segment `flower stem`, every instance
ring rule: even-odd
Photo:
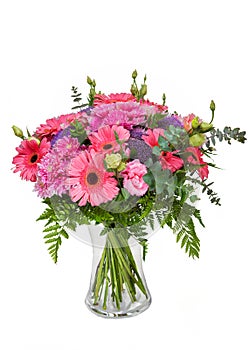
[[[95,279],[92,288],[93,297],[95,305],[102,303],[103,310],[107,310],[107,305],[109,298],[114,303],[116,308],[120,311],[124,291],[126,290],[132,303],[136,302],[138,289],[147,297],[146,289],[140,275],[132,252],[129,246],[128,239],[125,231],[121,231],[110,230],[107,235],[106,244],[103,250],[98,266],[97,266]]]

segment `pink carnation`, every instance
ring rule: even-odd
[[[203,161],[202,157],[203,155],[198,147],[189,147],[184,151],[192,153],[187,159],[188,162],[196,165],[200,164],[200,168],[198,170],[199,175],[203,181],[205,179],[203,178],[208,178],[208,176],[209,172],[207,163]]]
[[[121,176],[122,175],[124,179],[123,184],[124,188],[132,195],[141,196],[145,194],[148,189],[149,186],[144,182],[143,177],[147,172],[146,166],[143,164],[137,159],[136,159],[127,164],[125,170],[121,172]]]
[[[174,155],[178,151],[174,151],[172,152],[163,152],[160,157],[160,162],[163,170],[164,169],[168,169],[172,172],[174,172],[179,169],[184,165],[184,163],[182,159]]]
[[[142,136],[142,138],[145,142],[147,144],[153,148],[153,147],[158,146],[158,142],[159,136],[164,136],[164,130],[160,128],[157,128],[153,129],[149,129],[147,130],[145,135]]]

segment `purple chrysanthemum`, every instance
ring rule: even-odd
[[[148,159],[152,157],[152,148],[148,145],[142,140],[135,138],[130,138],[128,141],[128,146],[131,151],[131,158],[134,159],[140,159],[138,160],[142,163],[145,163]]]
[[[78,155],[80,151],[80,145],[77,139],[69,136],[65,136],[57,141],[52,149],[42,159],[40,163],[38,168],[37,179],[34,190],[38,192],[38,196],[43,198],[50,197],[55,194],[57,195],[61,195],[65,193],[69,190],[69,186],[67,181],[68,175],[68,168],[70,164],[72,159]]]
[[[179,116],[173,114],[168,116],[158,121],[158,127],[163,129],[167,129],[170,125],[172,125],[176,127],[183,128],[183,124],[180,120]]]

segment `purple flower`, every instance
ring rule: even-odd
[[[179,118],[179,116],[177,115],[172,114],[172,115],[167,116],[164,118],[158,121],[158,127],[163,129],[167,129],[170,125],[172,125],[176,127],[183,128],[183,125]]]
[[[148,159],[152,157],[152,148],[148,145],[142,140],[135,138],[130,138],[128,141],[128,147],[130,148],[131,152],[131,158],[134,159],[140,159],[138,160],[142,163],[145,163]]]
[[[143,135],[147,134],[146,133],[145,129],[143,127],[137,126],[138,127],[134,127],[130,132],[131,137],[136,139],[140,139],[141,140]]]
[[[55,135],[54,136],[51,141],[51,147],[54,147],[55,143],[59,140],[63,138],[65,136],[70,136],[70,127],[65,128],[67,129],[61,130]]]

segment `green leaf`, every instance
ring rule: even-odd
[[[43,230],[43,232],[48,232],[56,230],[61,227],[60,226],[57,222],[56,224],[48,227]]]
[[[68,238],[68,235],[58,221],[57,216],[54,210],[54,206],[52,205],[51,200],[51,199],[47,198],[42,201],[48,206],[43,213],[37,220],[47,220],[47,222],[43,231],[43,232],[48,234],[44,235],[44,241],[47,246],[48,244],[48,251],[51,257],[56,264],[58,260],[58,251],[60,246],[62,242],[61,237]]]
[[[158,146],[154,146],[152,149],[152,153],[158,156],[161,154],[161,150]]]
[[[158,141],[159,147],[160,145],[161,150],[165,151],[169,151],[171,150],[169,146],[169,142],[164,138],[165,137],[159,136]],[[153,150],[155,148],[154,146]]]

